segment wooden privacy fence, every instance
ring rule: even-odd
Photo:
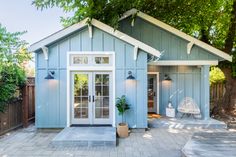
[[[28,126],[29,122],[30,121],[34,120],[35,116],[35,87],[34,89],[35,85],[35,81],[34,77],[29,77],[27,80],[27,82],[24,88],[23,89],[23,94],[22,92],[23,98],[22,110],[23,118],[23,126],[26,127]]]
[[[4,113],[0,113],[0,135],[1,135],[5,133],[18,127],[22,126],[22,100],[20,99],[16,99],[12,101],[6,106],[6,109]]]
[[[29,121],[33,121],[35,116],[35,104],[34,99],[35,95],[34,86],[34,79],[35,78],[31,77],[27,79],[27,82],[25,86],[19,95],[19,97],[9,102],[9,103],[6,107],[6,109],[4,113],[0,113],[0,135],[1,135],[18,127],[21,127],[22,125],[25,127],[27,127],[29,123]]]
[[[219,83],[217,84],[212,84],[210,88],[210,96],[211,100],[218,100],[222,99],[223,95],[224,95],[225,91],[224,83]]]
[[[216,104],[217,106],[217,102],[221,101],[224,95],[225,91],[224,83],[218,83],[216,84],[212,84],[210,87],[210,98],[211,108],[213,108]]]

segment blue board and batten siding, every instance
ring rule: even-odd
[[[202,118],[209,118],[209,66],[148,66],[148,72],[159,72],[160,76],[159,83],[159,108],[160,114],[165,115],[165,110],[168,104],[168,101],[171,100],[173,105],[176,109],[180,102],[186,97],[192,97],[199,106],[201,110]],[[131,26],[131,18],[126,18],[120,22],[120,31],[124,32],[129,35],[155,48],[163,53],[160,60],[190,60],[221,60],[223,59],[196,45],[193,46],[190,54],[187,54],[187,47],[188,41],[177,36],[171,33],[166,31],[161,28],[150,23],[138,17],[134,21],[134,26]],[[168,74],[172,80],[171,84],[168,86],[164,80],[164,74]]]
[[[160,60],[217,60],[222,59],[206,50],[205,50],[200,47],[195,45],[192,48],[191,53],[189,56],[187,53],[187,47],[188,41],[177,36],[171,33],[166,31],[161,28],[154,25],[138,17],[137,17],[134,22],[134,26],[131,26],[131,19],[127,18],[121,21],[119,30],[149,45],[163,53],[162,58],[161,56]]]
[[[196,66],[149,66],[148,69],[149,72],[159,72],[159,111],[161,115],[165,115],[165,110],[168,104],[168,101],[171,101],[174,108],[177,109],[178,106],[184,98],[189,97],[193,98],[194,100],[198,105],[201,111],[202,117],[203,118],[208,118],[209,116],[209,95],[210,94],[205,91],[209,91],[209,79],[207,74],[209,74],[209,66],[198,67]],[[169,75],[172,80],[171,82],[165,81],[165,74]]]
[[[93,28],[93,39],[89,38],[88,28],[84,29],[76,32],[58,41],[51,45],[47,45],[49,49],[49,59],[45,60],[42,52],[37,52],[36,55],[36,126],[39,128],[61,128],[66,127],[67,113],[67,109],[66,84],[67,80],[66,75],[67,67],[66,59],[68,51],[114,51],[116,63],[115,68],[116,77],[115,80],[116,93],[115,97],[119,97],[123,95],[126,95],[131,108],[127,113],[126,120],[132,128],[147,128],[147,109],[146,105],[147,99],[147,53],[140,50],[137,61],[133,60],[133,46],[102,31],[96,28]],[[128,83],[126,79],[128,71],[132,71],[137,80],[136,82]],[[47,70],[55,70],[55,80],[45,80],[44,78],[47,74]],[[116,123],[121,122],[121,118],[116,111]]]

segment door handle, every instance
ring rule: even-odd
[[[93,95],[93,97],[93,103],[95,100]]]
[[[89,94],[89,102],[91,102],[91,96]]]

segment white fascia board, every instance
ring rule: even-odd
[[[128,35],[117,30],[113,30],[115,29],[95,19],[92,19],[91,24],[96,27],[102,30],[107,33],[112,35],[134,46],[138,47],[143,50],[155,56],[160,57],[161,53],[157,50],[152,47],[129,36]],[[62,30],[51,35],[50,36],[43,39],[36,43],[31,45],[28,50],[28,51],[32,52],[37,50],[58,40],[65,36],[70,34],[88,25],[87,24],[88,17],[80,22]]]
[[[137,16],[159,27],[186,40],[206,50],[207,50],[212,53],[231,62],[232,62],[232,56],[231,56],[224,52],[218,49],[203,42],[175,28],[149,15],[137,10],[138,9],[132,9],[123,14],[124,15],[119,19],[122,20],[136,13],[137,13]]]
[[[160,51],[157,50],[152,47],[129,36],[128,35],[117,30],[113,30],[115,29],[95,19],[92,19],[92,20],[91,24],[98,28],[109,34],[110,34],[128,43],[129,43],[134,46],[138,47],[143,50],[155,56],[160,57],[161,54]]]
[[[87,18],[78,23],[66,28],[59,31],[39,41],[31,45],[28,49],[29,52],[32,52],[38,50],[40,48],[50,44],[61,38],[74,32],[88,25],[85,23],[87,22]]]
[[[160,60],[159,61],[153,62],[149,62],[148,65],[152,65],[167,66],[175,66],[186,65],[191,66],[206,65],[218,65],[218,60],[192,60],[194,61],[186,60],[168,60],[164,61]]]

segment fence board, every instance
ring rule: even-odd
[[[34,120],[35,114],[35,99],[34,78],[28,78],[25,86],[21,92],[22,94],[22,98],[20,97],[11,101],[6,107],[6,111],[4,113],[0,113],[0,135],[1,135],[18,127],[22,126],[27,127],[30,121]]]
[[[22,107],[22,102],[21,100],[17,100],[10,103],[6,106],[6,111],[4,113],[0,113],[0,135],[5,133],[11,130],[16,128],[17,127],[22,126],[22,112],[21,105]]]
[[[35,100],[34,96],[35,98],[34,82],[34,78],[30,77],[32,78],[28,78],[27,81],[26,85],[23,89],[23,107],[22,105],[23,109],[23,123],[24,127],[27,127],[29,123],[29,121],[34,120],[35,116],[35,101],[33,100]]]
[[[210,95],[211,107],[212,107],[217,104],[215,103],[221,101],[224,95],[225,91],[225,84],[223,83],[219,83],[217,84],[212,84],[210,88]]]

